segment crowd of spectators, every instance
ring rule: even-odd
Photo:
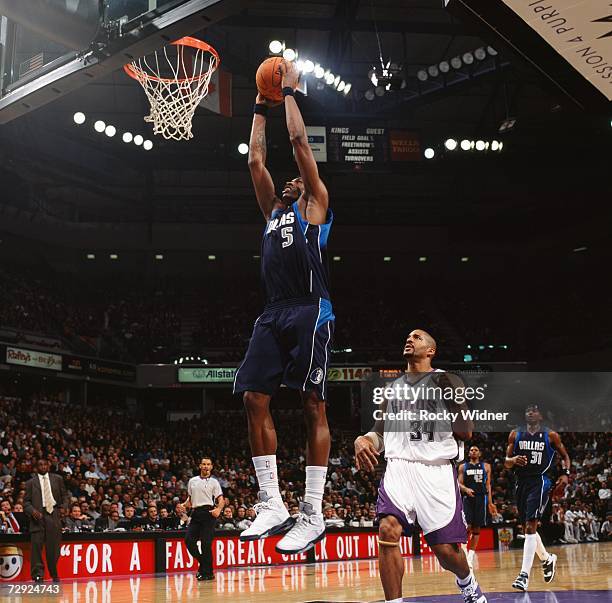
[[[180,293],[177,283],[126,280],[121,278],[105,279],[86,279],[68,275],[40,273],[32,270],[10,270],[0,267],[0,327],[59,337],[65,342],[66,346],[85,353],[125,361],[145,361],[155,356],[156,350],[163,350],[169,357],[179,352],[180,312],[177,306]]]
[[[209,454],[215,461],[214,474],[219,480],[228,503],[218,521],[219,529],[244,530],[255,516],[257,485],[250,457],[245,419],[241,411],[216,411],[197,419],[167,422],[157,425],[137,420],[122,408],[85,407],[56,400],[0,396],[0,519],[3,531],[15,531],[14,519],[22,532],[28,526],[23,515],[24,483],[33,474],[35,458],[48,457],[54,471],[62,475],[71,494],[71,506],[64,519],[66,531],[181,529],[189,522],[186,483],[196,473],[200,457]],[[564,530],[555,534],[556,539],[569,542],[599,538],[611,524],[605,520],[610,510],[612,484],[610,438],[606,433],[567,433],[562,435],[574,463],[568,487],[555,489],[552,522]],[[378,476],[356,469],[353,460],[353,441],[356,433],[332,431],[332,448],[323,506],[326,525],[337,527],[370,527],[376,525],[375,506]],[[295,514],[304,491],[304,431],[300,412],[286,410],[277,412],[279,475],[281,492],[290,512]],[[507,434],[494,434],[475,434],[474,440],[493,469],[493,499],[500,513],[494,520],[520,525],[513,499],[513,475],[503,465]]]

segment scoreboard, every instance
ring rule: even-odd
[[[378,128],[330,127],[328,132],[327,151],[327,158],[329,162],[352,163],[384,163],[388,161],[388,140],[385,128]]]

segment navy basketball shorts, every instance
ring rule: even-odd
[[[314,391],[320,400],[325,400],[327,395],[327,371],[330,360],[331,343],[334,327],[334,319],[330,302],[322,299],[318,305],[303,305],[265,310],[256,322],[245,357],[235,376],[234,385],[234,393],[250,391],[274,395],[281,384],[299,391]]]
[[[545,476],[535,476],[531,477],[519,478],[517,482],[516,496],[517,500],[517,506],[519,513],[519,517],[521,521],[527,521],[541,518],[548,501],[552,486],[551,480]]]
[[[487,522],[487,495],[480,495],[476,494],[474,497],[464,496],[463,499],[463,506],[467,525],[482,527],[486,526]]]

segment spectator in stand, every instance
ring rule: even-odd
[[[81,511],[81,507],[77,504],[72,504],[69,516],[64,521],[64,531],[69,532],[81,532],[85,531],[89,532],[93,530],[93,526],[91,521],[88,517],[83,515]]]
[[[241,531],[247,529],[253,522],[247,518],[247,511],[246,506],[242,505],[238,507],[236,514],[235,521],[236,530],[237,529]]]
[[[11,534],[17,534],[24,531],[21,526],[11,507],[9,500],[3,500],[0,504],[0,533]]]
[[[569,506],[565,505],[564,508],[564,515],[565,533],[564,538],[565,542],[575,544],[579,542],[579,534],[578,519],[576,515]]]
[[[120,519],[117,527],[126,531],[131,530],[140,530],[140,520],[136,516],[136,512],[135,507],[131,504],[127,504],[124,508],[124,516]]]
[[[99,517],[95,521],[94,528],[96,532],[106,531],[109,529],[110,507],[110,503],[105,502],[101,505]]]
[[[344,527],[344,521],[340,519],[337,515],[336,510],[330,506],[326,506],[323,512],[324,520],[326,527],[335,527],[339,528]]]
[[[226,530],[233,530],[237,529],[236,523],[235,523],[233,515],[233,508],[230,506],[226,506],[223,510],[220,518],[217,523],[217,529]]]
[[[141,519],[140,525],[144,531],[151,531],[163,529],[159,517],[157,506],[153,505],[149,505],[145,517]]]

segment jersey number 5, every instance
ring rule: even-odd
[[[281,235],[283,239],[282,246],[284,248],[291,246],[293,242],[293,227],[283,227],[281,230]]]

